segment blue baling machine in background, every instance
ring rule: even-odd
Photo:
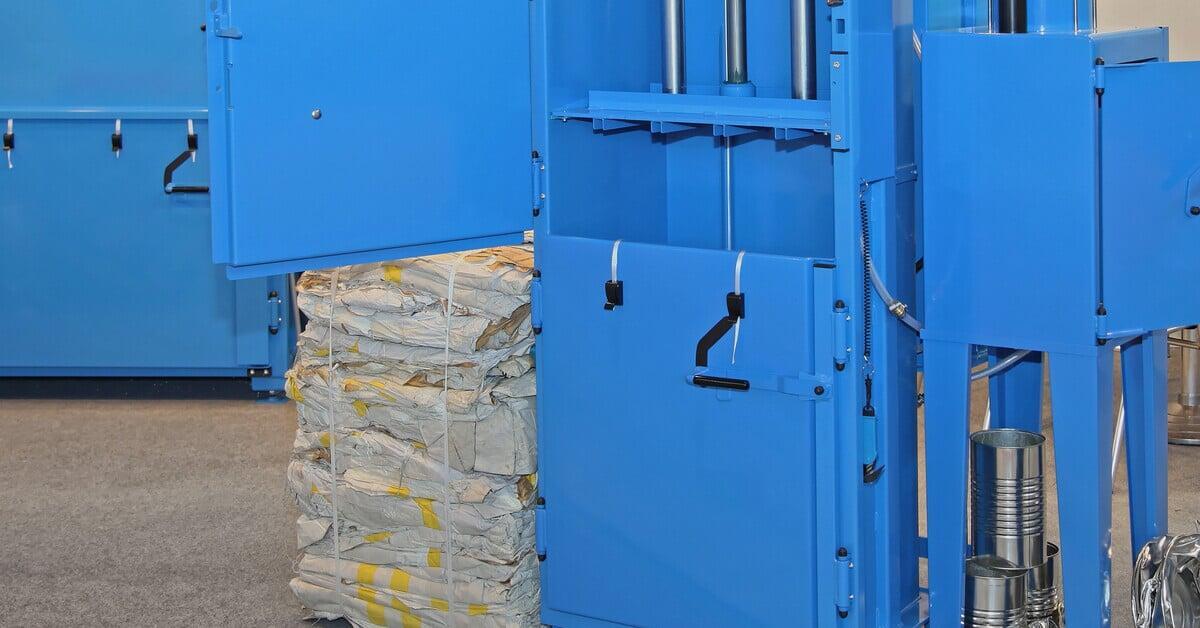
[[[208,195],[209,165],[203,2],[142,0],[117,3],[57,0],[7,3],[0,13],[6,35],[0,39],[0,124],[5,138],[0,170],[0,377],[201,378],[249,378],[254,391],[281,391],[294,344],[291,297],[286,276],[233,281],[211,263],[211,221]]]

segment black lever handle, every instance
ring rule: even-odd
[[[177,185],[173,184],[173,176],[176,170],[190,159],[198,148],[198,139],[196,135],[188,134],[188,149],[184,151],[167,166],[164,172],[163,181],[164,190],[166,194],[204,194],[210,191],[208,186]]]
[[[703,388],[715,388],[739,391],[746,391],[750,390],[750,384],[749,380],[709,376],[710,375],[695,375],[692,382],[697,386]]]
[[[738,320],[745,318],[745,295],[731,292],[727,296],[727,307],[728,315],[719,320],[699,341],[696,351],[696,367],[708,367],[708,351],[727,334],[737,324]]]

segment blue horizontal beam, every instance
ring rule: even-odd
[[[154,120],[196,119],[205,120],[209,117],[207,108],[201,107],[109,107],[69,106],[65,107],[0,107],[0,119],[35,120],[136,120],[141,119]]]
[[[826,132],[830,129],[830,101],[802,100],[778,98],[734,97],[711,95],[592,91],[587,99],[555,111],[553,115],[556,119],[608,120],[630,122],[692,124],[737,127],[804,130]]]

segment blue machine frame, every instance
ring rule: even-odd
[[[686,94],[663,94],[662,25],[658,4],[637,0],[447,0],[438,4],[369,2],[334,9],[326,2],[215,0],[208,15],[215,256],[236,278],[519,241],[530,226],[536,231],[538,277],[533,286],[538,365],[542,496],[538,517],[545,622],[556,626],[693,625],[915,626],[924,622],[918,572],[916,405],[917,335],[894,317],[865,281],[865,243],[884,284],[930,322],[924,333],[927,400],[932,625],[958,626],[962,605],[969,370],[980,347],[996,361],[1015,349],[1051,353],[1055,383],[1068,614],[1078,626],[1107,623],[1111,349],[1124,346],[1135,542],[1163,530],[1162,328],[1195,317],[1196,304],[1157,294],[1179,251],[1150,240],[1152,233],[1181,245],[1191,224],[1193,134],[1160,144],[1148,130],[1180,121],[1194,67],[1167,64],[1163,31],[1093,35],[1088,1],[1030,0],[1042,35],[986,34],[988,1],[816,2],[817,94],[814,100],[791,100],[788,0],[756,1],[746,19],[750,85],[723,85],[721,0],[688,2]],[[998,424],[1039,430],[1041,357],[1033,356],[991,383]],[[1131,204],[1167,171],[1140,224]],[[1155,93],[1154,118],[1136,115],[1135,97]]]
[[[165,166],[189,148],[189,125],[200,146],[175,174],[180,184],[207,185],[209,168],[205,69],[204,2],[138,0],[118,4],[57,0],[51,2],[7,3],[0,16],[9,29],[22,35],[1,40],[0,126],[12,125],[12,149],[0,157],[0,259],[5,273],[0,285],[0,328],[5,339],[0,354],[0,377],[61,377],[250,378],[254,391],[280,391],[294,345],[290,290],[285,276],[232,282],[211,262],[209,198],[203,194],[166,194],[162,183]]]
[[[1168,63],[1166,29],[1094,33],[1091,2],[1068,3],[1030,2],[1029,34],[992,34],[985,12],[922,34],[923,159],[926,326],[924,333],[927,442],[928,494],[931,621],[934,626],[958,625],[963,601],[963,561],[970,551],[966,538],[969,378],[973,346],[989,346],[995,355],[1019,349],[1049,354],[1066,611],[1071,625],[1111,625],[1111,465],[1114,350],[1121,348],[1133,552],[1166,530],[1166,329],[1200,319],[1197,296],[1169,289],[1191,262],[1200,211],[1195,181],[1200,177],[1200,125],[1187,107],[1200,93],[1200,63]],[[993,382],[993,426],[1040,431],[1040,359],[1030,359],[1000,383]]]
[[[333,10],[324,3],[221,0],[209,14],[210,90],[214,144],[214,234],[217,256],[238,277],[519,241],[522,230],[535,228],[540,279],[533,285],[538,345],[542,509],[539,514],[545,622],[556,626],[711,625],[916,626],[923,622],[918,579],[915,374],[917,338],[874,301],[870,361],[864,360],[862,218],[868,214],[877,267],[902,299],[915,300],[914,185],[911,14],[906,4],[816,3],[817,99],[791,100],[789,0],[754,2],[747,17],[750,73],[758,97],[721,96],[721,0],[692,0],[687,7],[687,94],[663,95],[659,4],[642,0],[383,3]],[[697,367],[697,343],[726,312],[740,253],[745,310],[734,364],[731,332],[712,347],[710,367]],[[617,241],[623,305],[605,310],[606,290]],[[697,375],[748,381],[749,391],[712,390],[695,385]],[[723,160],[729,142],[732,216],[725,221]],[[378,68],[414,64],[400,79]],[[396,37],[395,24],[420,24]]]

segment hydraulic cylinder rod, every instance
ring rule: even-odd
[[[725,37],[726,57],[725,82],[731,84],[743,84],[748,82],[746,20],[746,0],[725,0]]]
[[[1028,31],[1038,33],[1066,33],[1095,31],[1096,25],[1095,0],[1028,0]]]
[[[1023,33],[1027,32],[1027,5],[1026,0],[1000,0],[999,5],[999,33]]]
[[[684,0],[663,0],[663,92],[671,94],[686,93],[686,72],[684,30]]]
[[[815,18],[813,0],[792,0],[792,83],[793,99],[812,100],[817,97]]]

